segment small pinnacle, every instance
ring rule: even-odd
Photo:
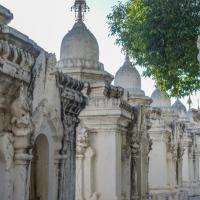
[[[82,22],[84,19],[85,14],[88,10],[89,12],[89,7],[87,5],[85,0],[75,0],[75,2],[71,9],[75,11],[76,20],[79,22]]]
[[[190,95],[189,98],[187,102],[189,106],[189,111],[191,109],[192,101]]]

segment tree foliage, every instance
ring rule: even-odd
[[[199,32],[200,20],[200,0],[130,0],[126,3],[119,2],[108,16],[108,21],[111,32],[111,35],[115,35],[117,39],[116,42],[124,48],[133,59],[135,59],[138,64],[144,67],[144,75],[151,77],[155,80],[157,85],[163,90],[168,92],[169,95],[174,96],[186,96],[200,89],[200,66],[197,59],[198,50],[196,44]]]

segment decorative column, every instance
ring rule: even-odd
[[[138,172],[138,162],[140,150],[140,147],[139,142],[135,141],[132,141],[131,144],[131,167],[130,165],[131,169],[131,198],[129,199],[134,200],[135,200],[139,199],[138,192],[138,181],[137,183],[138,177],[137,178]]]
[[[185,152],[184,150],[183,159],[183,165],[182,170],[183,180],[183,184],[186,186],[185,184],[188,184],[189,180],[189,164],[188,149],[189,148],[188,145],[189,145],[187,140],[186,142],[185,140],[184,146]]]
[[[94,167],[92,162],[95,155],[95,151],[93,149],[90,145],[89,140],[89,133],[87,129],[86,128],[82,128],[79,126],[77,131],[76,150],[76,200],[95,200],[97,195],[97,193],[93,191],[94,181],[94,177],[93,173]]]
[[[138,126],[140,117],[139,116],[139,110],[138,108],[134,108],[134,115],[137,116],[137,119],[132,120],[129,125],[129,129],[127,137],[128,145],[129,143],[131,153],[130,168],[130,200],[135,200],[139,199],[138,190],[139,183],[138,182],[139,169],[140,157],[141,148],[139,138],[139,131]]]
[[[190,141],[188,150],[189,164],[189,175],[190,183],[194,182],[193,181],[193,176],[194,172],[193,167],[193,154],[192,141],[191,143]]]
[[[196,155],[196,179],[199,183],[200,176],[199,171],[199,166],[200,168],[199,164],[200,156],[200,152],[197,146],[195,153]]]
[[[59,175],[58,200],[75,200],[75,185],[76,151],[76,128],[79,122],[78,116],[81,111],[85,106],[85,99],[81,92],[84,86],[82,82],[78,81],[66,76],[62,73],[58,72],[56,76],[57,80],[57,85],[60,91],[61,105],[61,117],[63,124],[64,131],[64,135],[62,143],[62,147],[60,151],[60,158]]]
[[[172,158],[173,172],[174,176],[173,183],[174,188],[177,187],[178,183],[178,170],[177,172],[178,166],[177,168],[178,162],[178,156],[177,151],[178,153],[177,148],[177,147],[178,146],[174,145],[173,153],[172,154]]]
[[[168,175],[170,175],[169,180],[169,185],[172,190],[176,185],[176,171],[175,167],[176,157],[176,148],[174,144],[170,143],[171,144],[167,144],[169,145],[167,153],[168,164],[168,168],[169,172]]]
[[[84,168],[83,170],[84,164],[83,162],[85,157],[85,152],[89,144],[88,143],[88,136],[87,131],[83,131],[79,129],[77,134],[76,153],[76,200],[84,200]],[[89,180],[89,177],[88,178]]]
[[[145,185],[146,189],[145,196],[144,198],[148,199],[150,198],[149,187],[149,167],[150,153],[152,149],[153,141],[150,137],[149,132],[152,126],[151,120],[152,116],[152,113],[154,116],[156,112],[157,114],[157,110],[155,109],[153,109],[153,110],[148,107],[145,107],[144,109],[144,113],[145,113],[143,121],[145,122],[144,125],[143,135],[144,141],[143,147],[144,149],[144,155],[145,171],[146,173],[144,178],[147,178],[143,181],[145,181]]]
[[[81,154],[78,153],[76,157],[76,200],[84,200],[83,195],[84,197],[84,192],[83,194],[84,190],[83,185],[84,185],[83,180],[84,179],[83,174],[83,162],[84,156],[85,155]]]
[[[11,121],[12,127],[12,131],[14,135],[14,145],[15,155],[14,159],[15,163],[14,174],[14,199],[17,200],[26,200],[29,198],[30,166],[30,162],[32,158],[30,151],[31,146],[30,145],[32,129],[32,124],[30,118],[30,111],[27,99],[27,93],[26,95],[27,90],[25,86],[22,84],[19,90],[17,98],[14,100],[11,106],[11,111],[12,117]]]
[[[149,128],[149,124],[147,118],[149,119],[149,115],[150,113],[146,108],[142,106],[137,106],[139,107],[134,107],[135,120],[131,122],[129,129],[130,131],[129,136],[131,152],[131,193],[131,200],[142,199],[146,199],[147,197],[148,189],[148,166],[144,165],[148,165],[148,161],[149,145],[149,140],[147,128]],[[148,153],[147,154],[146,148],[148,149]],[[146,178],[147,180],[144,179]]]
[[[76,141],[76,135],[75,131],[78,121],[76,117],[77,116],[65,115],[63,120],[64,128],[64,133],[63,144],[61,152],[61,157],[62,161],[60,169],[60,178],[59,191],[60,189],[59,196],[59,200],[66,200],[64,199],[74,200],[75,194],[75,155],[76,149],[75,151]]]
[[[182,172],[183,164],[183,157],[185,149],[184,149],[183,145],[179,144],[178,147],[178,180],[179,178],[178,182],[179,186],[183,186],[183,176]]]
[[[0,132],[0,162],[1,167],[3,164],[4,168],[3,169],[1,168],[0,174],[1,186],[0,190],[1,194],[1,199],[4,200],[13,200],[13,177],[12,168],[13,170],[13,159],[14,155],[13,142],[14,141],[13,136],[11,133],[7,132]]]

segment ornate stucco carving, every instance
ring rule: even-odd
[[[76,147],[76,155],[79,156],[84,156],[84,154],[86,150],[89,145],[89,139],[88,130],[85,128],[78,128],[77,132]]]
[[[89,200],[96,199],[94,200],[98,199],[98,194],[95,192],[93,187],[94,183],[95,176],[94,171],[94,160],[95,152],[93,148],[91,147],[89,139],[89,132],[88,128],[82,127],[80,124],[77,129],[76,151],[76,200],[88,199]]]
[[[119,107],[122,109],[123,109],[132,114],[133,114],[133,110],[132,106],[125,101],[122,100]]]
[[[2,40],[0,40],[0,57],[3,59],[9,60],[10,61],[23,67],[24,67],[24,69],[30,70],[30,69],[33,65],[34,64],[34,60],[33,56],[29,53],[18,47],[12,44],[9,44],[8,41]]]
[[[15,95],[13,96],[13,100],[9,106],[9,110],[11,115],[10,124],[11,124],[11,128],[14,138],[14,165],[13,172],[14,176],[13,179],[13,183],[15,190],[13,191],[13,195],[15,199],[20,199],[24,200],[27,198],[28,192],[27,188],[29,172],[30,162],[32,157],[30,152],[31,146],[30,140],[32,132],[32,124],[30,114],[31,116],[30,103],[29,101],[28,103],[28,92],[28,88],[26,84],[26,83],[21,82],[21,85],[17,88],[16,89]]]
[[[70,77],[66,76],[62,73],[61,72],[57,72],[57,84],[60,91],[61,101],[61,102],[63,106],[63,117],[67,115],[68,114],[72,114],[76,116],[79,115],[79,114],[84,107],[85,105],[85,99],[81,93],[82,88],[83,90],[84,85],[83,83]]]
[[[124,89],[120,87],[113,86],[109,84],[106,84],[104,91],[104,95],[108,97],[109,98],[113,98],[111,97],[115,98],[119,98],[122,97],[124,93]]]
[[[24,85],[22,84],[17,95],[17,98],[12,102],[11,109],[12,118],[11,121],[12,126],[12,130],[15,136],[28,136],[31,132],[32,131],[30,115],[30,108],[28,103],[27,98],[24,87]]]

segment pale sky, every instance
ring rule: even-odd
[[[1,4],[5,7],[9,9],[14,15],[14,19],[9,25],[21,32],[27,35],[39,45],[43,48],[49,52],[55,53],[59,61],[60,53],[60,47],[62,39],[67,32],[71,29],[75,21],[74,12],[71,12],[71,7],[75,0],[1,0]],[[99,44],[100,54],[100,62],[104,63],[105,70],[109,72],[114,75],[119,68],[123,64],[124,56],[119,46],[115,45],[115,38],[109,36],[109,31],[106,18],[107,14],[111,11],[111,7],[116,4],[117,0],[87,0],[87,3],[90,8],[90,12],[86,14],[85,19],[85,23],[90,30],[95,36]],[[150,96],[154,89],[154,83],[151,79],[142,77],[142,88],[145,92],[147,96]],[[193,106],[191,107],[197,108],[197,101],[198,95],[192,96]],[[185,98],[180,100],[188,107],[186,102],[188,98]],[[137,68],[141,74],[142,72],[142,68],[138,66]],[[122,0],[120,1],[124,2],[127,0]],[[174,102],[174,99],[171,101]]]

